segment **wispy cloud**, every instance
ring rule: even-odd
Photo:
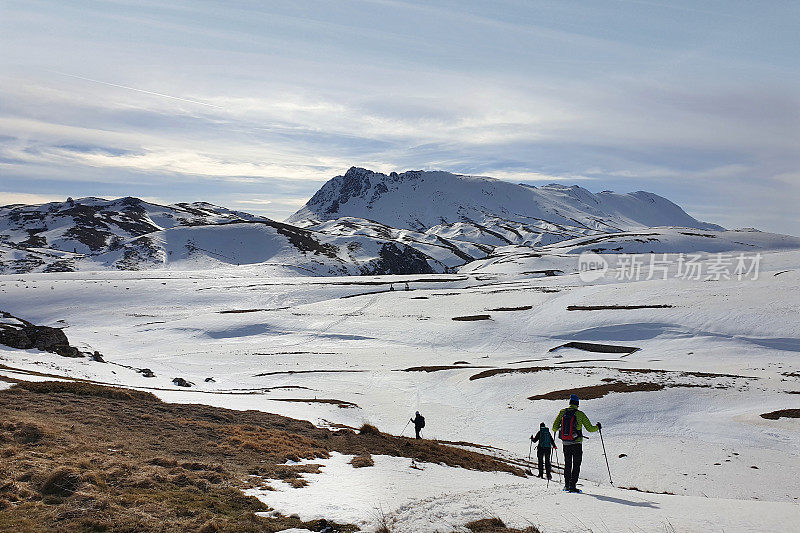
[[[767,228],[800,233],[800,222],[783,207],[797,201],[800,75],[795,70],[797,9],[790,6],[759,7],[743,1],[699,5],[690,1],[626,0],[608,4],[586,1],[534,4],[513,1],[448,3],[389,0],[354,0],[308,10],[293,2],[215,4],[179,1],[166,4],[121,1],[101,6],[89,2],[32,4],[12,3],[5,9],[0,37],[0,132],[0,165],[5,189],[32,194],[149,195],[171,201],[200,199],[249,207],[276,218],[309,196],[327,179],[356,164],[382,171],[434,168],[528,182],[577,182],[600,189],[648,189],[699,209],[724,201],[731,207],[725,223],[746,226],[772,212]]]

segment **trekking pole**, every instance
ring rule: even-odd
[[[400,436],[402,436],[404,432],[407,428],[411,421],[410,419],[409,419],[401,432]]]
[[[557,472],[560,467],[559,465],[557,448],[555,450],[556,454],[556,458]],[[559,472],[559,483],[563,482],[562,481],[562,475],[560,471]]]
[[[603,454],[606,460],[609,477],[610,482],[613,487],[613,482],[610,471],[610,468],[607,455],[605,448],[601,429],[599,429],[600,436],[603,449]]]
[[[531,440],[529,448],[528,463],[532,462],[531,461],[532,447],[532,440]],[[530,463],[529,466],[530,468]]]

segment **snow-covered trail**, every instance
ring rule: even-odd
[[[399,434],[409,416],[419,409],[428,419],[425,437],[490,445],[515,458],[527,456],[529,436],[543,420],[549,425],[567,398],[529,400],[531,396],[613,382],[649,384],[653,390],[608,394],[580,405],[594,423],[601,420],[615,483],[679,496],[641,494],[598,486],[598,494],[622,500],[651,499],[680,518],[704,512],[701,502],[744,502],[725,516],[746,525],[768,514],[796,511],[800,485],[800,419],[764,420],[762,413],[800,406],[800,325],[800,252],[781,252],[765,256],[762,275],[756,280],[689,281],[672,279],[633,282],[606,280],[587,285],[572,275],[545,278],[513,271],[446,275],[342,278],[274,278],[252,266],[207,272],[96,272],[0,276],[0,308],[40,325],[61,325],[75,346],[102,351],[109,365],[38,352],[0,349],[0,364],[13,368],[152,390],[164,400],[273,412],[322,424],[335,423],[357,427],[367,421],[390,433]],[[585,445],[582,475],[589,487],[608,479],[598,439],[590,438]],[[641,349],[628,355],[552,348],[571,341],[617,344]],[[649,508],[584,496],[601,514],[625,517]],[[670,305],[674,307],[628,310],[568,311],[568,305]],[[458,505],[459,484],[453,481],[447,491],[451,513]],[[499,504],[522,481],[515,479],[496,491]],[[352,409],[302,400],[337,399],[358,405]],[[399,521],[402,506],[431,495],[423,494],[396,501]],[[307,499],[301,489],[287,494],[298,506]],[[195,383],[189,390],[172,384],[175,376]],[[457,321],[452,318],[483,314],[490,319]],[[136,369],[151,368],[156,377],[146,378]],[[547,532],[561,526],[539,520]],[[465,472],[448,470],[452,480]],[[476,376],[489,369],[494,375]]]
[[[305,520],[325,517],[343,522],[355,523],[367,530],[374,530],[382,519],[397,533],[426,531],[448,533],[461,530],[464,523],[485,518],[498,517],[511,527],[534,525],[549,533],[569,533],[577,531],[677,531],[744,532],[791,531],[799,517],[800,509],[797,504],[644,493],[616,488],[606,484],[584,483],[583,494],[568,494],[561,491],[557,476],[550,484],[537,478],[522,479],[505,473],[476,472],[430,464],[422,465],[422,469],[410,468],[410,459],[374,455],[375,466],[357,469],[348,464],[351,457],[334,453],[330,459],[312,461],[322,465],[321,473],[306,475],[309,485],[301,489],[293,489],[287,483],[271,481],[272,491],[252,489],[246,492],[262,499],[277,511],[297,513]]]

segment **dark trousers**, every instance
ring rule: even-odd
[[[543,470],[546,469],[547,479],[551,479],[551,447],[537,447],[538,469],[539,473],[539,477],[543,477]]]
[[[420,432],[422,428],[418,426],[415,426],[415,429],[416,439],[421,439]]]
[[[577,444],[563,445],[562,449],[564,457],[564,471],[565,487],[572,488],[576,488],[576,484],[578,480],[582,458],[582,444]]]

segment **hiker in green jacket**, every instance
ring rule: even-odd
[[[564,491],[571,492],[581,492],[576,486],[579,475],[582,458],[582,427],[591,432],[595,432],[601,429],[599,421],[596,426],[592,425],[588,418],[582,411],[578,410],[579,400],[577,394],[571,394],[568,408],[561,410],[556,418],[552,427],[553,432],[558,432],[558,436],[562,441],[562,449],[564,457],[564,474],[565,484]]]
[[[538,471],[538,477],[543,479],[543,470],[546,470],[548,480],[552,480],[551,471],[551,455],[552,451],[556,446],[550,433],[544,422],[541,422],[539,431],[535,436],[531,436],[531,442],[538,442],[537,447]],[[543,469],[543,462],[545,468]]]

